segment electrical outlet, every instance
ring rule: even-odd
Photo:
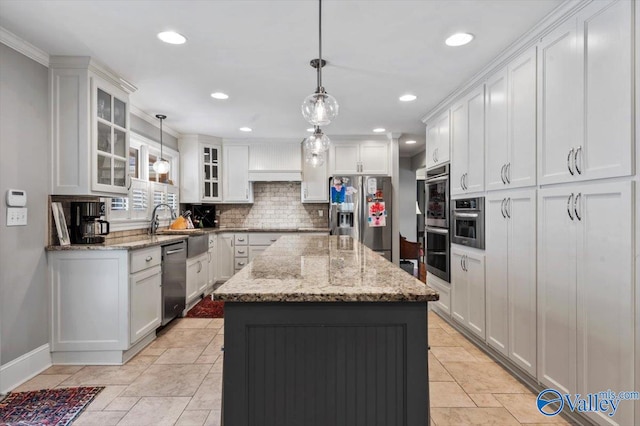
[[[6,226],[23,226],[27,225],[27,208],[7,207]]]
[[[318,213],[319,217],[323,217],[323,210],[318,210]]]

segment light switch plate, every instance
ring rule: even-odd
[[[6,226],[27,226],[27,213],[28,209],[26,208],[7,207],[7,221]]]

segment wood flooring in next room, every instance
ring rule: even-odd
[[[19,391],[86,385],[101,385],[106,387],[75,422],[73,426],[94,425],[106,426],[111,425],[201,425],[220,426],[222,370],[223,319],[182,318],[173,322],[162,331],[154,342],[124,366],[54,366],[14,390]],[[430,311],[429,316],[429,366],[432,425],[500,425],[569,424],[560,417],[545,418],[536,410],[534,394],[459,333]]]

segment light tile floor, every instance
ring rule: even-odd
[[[221,349],[224,331],[222,319],[184,319],[175,321],[163,330],[155,341],[124,366],[54,366],[14,390],[19,391],[85,385],[106,386],[73,425],[136,425],[181,425],[216,426],[220,424],[222,368]],[[459,333],[434,314],[429,313],[429,341],[431,348],[429,355],[430,388],[432,425],[501,425],[568,424],[561,417],[548,418],[540,415],[535,407],[535,395]]]

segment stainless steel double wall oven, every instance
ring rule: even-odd
[[[425,232],[426,236],[426,267],[428,272],[448,282],[450,281],[450,255],[449,214],[450,210],[449,203],[450,199],[449,188],[449,164],[444,166],[428,171],[425,183],[425,187],[427,199]]]

